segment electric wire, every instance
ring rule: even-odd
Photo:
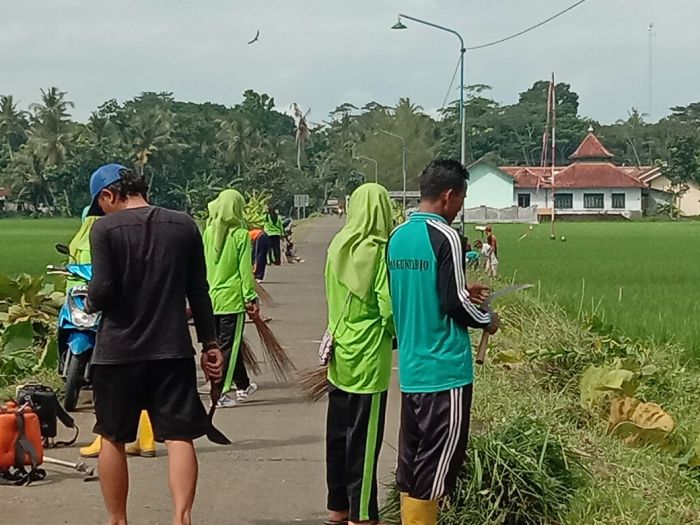
[[[492,42],[475,46],[467,47],[467,51],[482,49],[500,44],[523,35],[548,23],[572,10],[588,0],[579,0],[579,1],[563,10],[542,21],[519,32]]]
[[[451,91],[453,87],[456,76],[459,69],[461,57],[459,57],[457,63],[457,64],[447,91],[444,98],[440,111],[444,110],[445,107]]]

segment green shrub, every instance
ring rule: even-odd
[[[453,495],[444,501],[440,510],[439,525],[485,524],[530,525],[561,522],[575,492],[586,482],[586,470],[578,456],[565,446],[558,436],[551,432],[547,424],[537,418],[520,417],[486,434],[474,437],[470,440],[468,460],[459,475],[456,489]],[[398,496],[394,488],[384,509],[385,519],[398,524]]]

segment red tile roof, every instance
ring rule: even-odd
[[[610,159],[614,156],[600,141],[593,132],[591,129],[588,134],[580,144],[574,153],[569,157],[571,160],[586,159]]]
[[[647,177],[654,170],[651,166],[641,167],[617,167],[609,161],[614,156],[600,141],[594,134],[591,128],[571,158],[574,162],[568,166],[555,166],[554,171],[555,178],[554,183],[556,188],[586,189],[591,188],[644,188]],[[503,171],[513,176],[516,182],[516,188],[550,188],[552,167],[517,167],[501,167]]]
[[[644,185],[635,174],[645,172],[636,169],[633,175],[630,168],[619,168],[610,163],[602,162],[593,163],[589,162],[578,162],[566,167],[555,167],[555,188],[581,189],[606,188],[623,188],[644,187]],[[516,181],[515,188],[551,188],[551,167],[503,167],[502,170],[513,175]]]
[[[635,177],[610,163],[602,163],[576,162],[563,170],[555,176],[554,186],[557,188],[585,189],[586,188],[641,188],[645,185]]]

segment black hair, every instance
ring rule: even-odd
[[[271,204],[269,204],[268,207],[268,213],[272,222],[277,222],[278,216],[276,208]]]
[[[131,169],[126,168],[119,171],[120,172],[121,179],[108,186],[107,189],[118,195],[120,200],[125,200],[130,196],[135,196],[140,195],[146,200],[148,196],[149,187],[144,175],[139,174]]]
[[[469,178],[469,174],[465,167],[458,161],[450,160],[433,160],[424,169],[420,177],[420,194],[422,199],[436,199],[444,192],[451,189],[455,191],[462,192],[466,191],[467,181]]]

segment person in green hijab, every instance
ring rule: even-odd
[[[328,371],[329,389],[326,442],[329,524],[376,524],[379,518],[376,471],[383,435],[387,393],[390,381],[394,329],[389,291],[385,251],[393,223],[389,194],[385,188],[370,182],[357,188],[350,198],[346,224],[329,245],[325,274],[329,330],[334,340],[334,348]]]
[[[232,189],[223,190],[208,206],[209,215],[203,237],[208,280],[215,318],[217,336],[224,359],[224,376],[223,393],[217,405],[222,408],[233,407],[238,403],[245,402],[259,387],[250,381],[240,350],[241,346],[246,312],[252,318],[259,314],[258,301],[254,280],[252,262],[252,249],[247,226],[244,219],[245,200],[241,193]],[[231,393],[235,385],[235,398]]]

